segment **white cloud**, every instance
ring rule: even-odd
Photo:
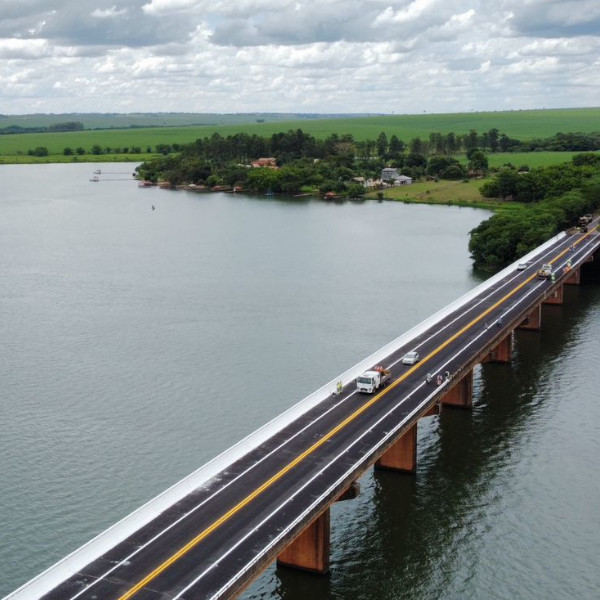
[[[199,6],[203,3],[199,0],[151,0],[148,3],[143,5],[142,8],[143,12],[149,15],[162,15],[171,13],[175,13]]]
[[[375,26],[390,23],[402,23],[413,22],[420,18],[423,14],[434,7],[436,3],[436,0],[414,0],[405,7],[395,11],[391,6],[388,6],[382,14],[376,18]]]
[[[52,47],[44,40],[26,40],[24,39],[8,39],[0,40],[0,59],[20,59],[24,60],[33,59],[37,60],[52,55]]]
[[[241,0],[1,0],[0,11],[0,81],[7,84],[0,91],[0,113],[22,112],[20,99],[27,98],[27,104],[49,112],[143,110],[227,112],[261,111],[360,112],[422,112],[596,105],[600,80],[599,57],[600,3],[584,0],[429,0]]]
[[[116,18],[124,15],[128,12],[126,8],[121,9],[117,9],[116,5],[114,5],[110,8],[106,9],[100,9],[96,8],[91,14],[92,17],[102,19],[107,19]]]

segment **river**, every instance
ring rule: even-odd
[[[0,457],[0,596],[10,592],[280,412],[479,283],[472,271],[467,249],[468,232],[489,214],[481,210],[370,201],[335,203],[226,194],[201,194],[137,188],[129,164],[0,165]],[[600,545],[600,463],[597,359],[600,354],[600,287],[569,286],[564,307],[544,307],[543,331],[516,333],[513,365],[487,365],[476,372],[473,410],[450,410],[419,425],[418,469],[415,477],[372,471],[361,480],[360,498],[332,507],[332,574],[322,578],[271,567],[244,593],[244,600],[363,599],[596,598],[600,587],[598,552]],[[102,171],[99,182],[88,181],[96,167]]]

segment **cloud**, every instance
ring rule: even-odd
[[[600,4],[586,0],[495,0],[306,0],[127,0],[1,0],[0,11],[0,81],[9,85],[0,86],[0,112],[21,112],[32,103],[40,110],[59,112],[87,110],[117,111],[126,109],[222,112],[268,111],[353,112],[443,112],[547,106],[598,105]]]
[[[52,48],[47,44],[45,40],[27,40],[14,39],[8,39],[0,40],[0,59],[9,60],[9,59],[34,60],[38,60],[52,55]]]
[[[117,18],[123,16],[127,13],[127,8],[117,9],[116,5],[114,5],[108,9],[99,9],[97,8],[92,11],[91,16],[94,18],[104,19],[108,19]]]
[[[598,36],[600,29],[600,4],[595,0],[544,0],[526,0],[521,3],[516,2],[511,6],[512,12],[510,23],[515,32],[520,35],[527,35],[539,37],[592,36]]]

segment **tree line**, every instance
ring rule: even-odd
[[[270,137],[240,133],[224,137],[217,133],[189,144],[174,146],[163,144],[155,148],[163,155],[145,163],[138,168],[140,177],[152,181],[164,180],[174,185],[185,183],[199,185],[239,185],[259,191],[270,190],[295,193],[306,185],[342,194],[352,191],[353,180],[358,177],[378,179],[384,166],[391,166],[402,170],[403,174],[416,178],[425,175],[450,179],[462,179],[473,173],[482,174],[488,167],[486,155],[478,145],[482,140],[476,133],[464,136],[432,134],[432,144],[417,137],[406,144],[395,135],[388,136],[382,131],[375,140],[355,140],[351,134],[332,134],[321,140],[298,129],[274,134]],[[280,168],[277,172],[262,169],[258,172],[247,168],[257,157],[275,157]],[[468,159],[466,166],[453,155],[464,150]],[[485,140],[496,139],[496,134],[487,132]],[[435,153],[429,153],[433,143]]]
[[[561,231],[577,224],[578,218],[584,214],[592,213],[600,208],[600,155],[591,153],[585,153],[574,156],[571,163],[538,168],[526,173],[518,173],[512,169],[503,169],[482,187],[489,193],[500,194],[525,204],[522,210],[498,213],[480,224],[470,232],[469,248],[475,267],[490,270],[498,270],[513,262]]]
[[[24,127],[16,125],[0,128],[0,135],[4,135],[28,133],[47,133],[83,131],[84,127],[83,123],[74,121],[58,123],[48,126],[28,127]]]

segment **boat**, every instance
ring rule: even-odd
[[[94,171],[94,174],[100,175],[101,174],[101,170],[99,169],[98,169]]]
[[[89,181],[94,182],[99,182],[100,180],[100,178],[96,175],[95,175],[89,179],[91,180]]]

